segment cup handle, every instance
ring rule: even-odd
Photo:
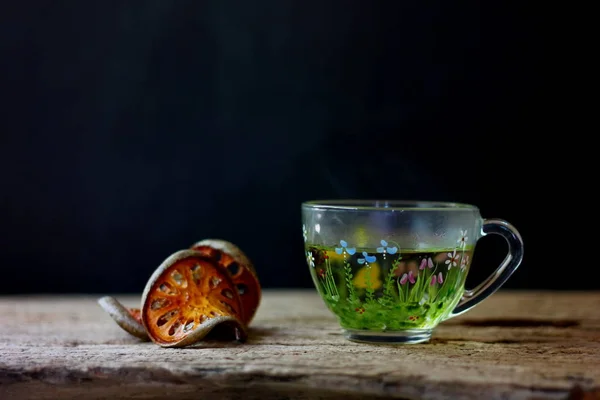
[[[473,289],[465,291],[460,301],[447,319],[457,316],[469,310],[498,290],[514,272],[518,268],[522,261],[524,248],[522,239],[517,229],[506,221],[499,219],[484,219],[482,226],[482,237],[491,234],[497,234],[505,238],[508,244],[508,254],[496,271],[480,284]]]

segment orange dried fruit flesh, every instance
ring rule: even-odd
[[[219,325],[223,325],[241,341],[247,338],[246,328],[241,320],[242,312],[240,298],[228,274],[202,253],[192,250],[180,250],[167,258],[154,273],[147,284],[142,297],[142,321],[151,340],[164,347],[179,347],[191,344],[203,338]]]
[[[145,340],[149,339],[141,320],[141,313],[139,309],[135,308],[128,308],[126,307],[113,297],[109,296],[105,296],[97,300],[99,305],[106,311],[121,328],[132,335]]]
[[[194,244],[191,248],[202,253],[213,260],[221,267],[227,271],[232,281],[236,288],[241,300],[243,312],[242,320],[247,326],[254,317],[261,300],[261,287],[254,266],[248,257],[236,246],[230,242],[218,239],[205,239]]]

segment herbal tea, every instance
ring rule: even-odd
[[[381,240],[381,248],[352,248],[342,239],[339,246],[327,247],[306,244],[306,256],[313,280],[328,307],[337,315],[343,328],[380,331],[398,331],[410,329],[428,329],[433,328],[450,314],[462,296],[466,276],[474,249],[463,244],[460,248],[442,249],[412,250],[401,249],[398,245]]]
[[[499,289],[521,263],[523,256],[523,243],[519,233],[511,224],[501,219],[484,219],[476,206],[459,203],[422,201],[339,199],[302,202],[302,232],[305,245],[304,254],[315,286],[329,309],[337,318],[346,339],[363,343],[410,344],[427,342],[439,323],[468,311]],[[508,254],[494,272],[481,284],[466,292],[465,285],[476,245],[480,239],[488,235],[498,235],[507,241]]]

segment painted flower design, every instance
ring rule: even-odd
[[[469,257],[468,255],[464,255],[461,260],[460,267],[461,271],[465,270],[469,262]]]
[[[423,258],[419,267],[419,270],[424,270],[427,266],[429,269],[433,268],[434,264],[433,265],[433,261],[430,256],[429,258]]]
[[[348,243],[346,241],[342,240],[339,241],[341,247],[337,248],[336,246],[335,250],[337,254],[342,254],[345,252],[346,252],[351,255],[355,254],[356,250],[356,248],[352,248],[348,247]]]
[[[459,245],[459,247],[464,249],[466,246],[468,240],[467,231],[468,230],[462,230],[460,231],[461,233],[459,238],[457,241]]]
[[[307,251],[307,262],[311,268],[314,268],[315,266],[315,260],[313,255],[311,251]]]
[[[448,269],[449,271],[452,267],[456,267],[458,263],[458,259],[459,255],[455,252],[457,251],[455,250],[451,253],[447,253],[448,257],[449,257],[445,262],[446,265],[448,265]]]
[[[358,258],[357,261],[360,264],[368,263],[372,263],[376,261],[376,257],[375,256],[371,256],[366,252],[362,252],[362,254],[364,258]]]
[[[407,283],[408,280],[411,284],[415,284],[416,282],[414,275],[412,271],[409,271],[408,275],[407,273],[405,273],[403,274],[400,280],[400,284],[403,285]]]
[[[392,254],[392,255],[397,253],[398,249],[396,246],[389,246],[388,242],[384,240],[380,241],[381,246],[376,249],[378,253],[384,253]]]
[[[302,227],[303,229],[303,234],[304,242],[308,241],[307,240],[307,231],[306,226],[304,223]]]
[[[430,286],[434,286],[437,283],[441,284],[444,282],[442,273],[441,272],[436,276],[437,275],[432,275],[431,279]]]

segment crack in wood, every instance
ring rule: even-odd
[[[550,327],[561,328],[576,327],[580,325],[580,321],[573,319],[558,319],[554,320],[550,319],[529,319],[507,318],[488,318],[486,319],[464,319],[460,321],[460,325],[475,327],[508,327],[512,328],[525,327]]]

